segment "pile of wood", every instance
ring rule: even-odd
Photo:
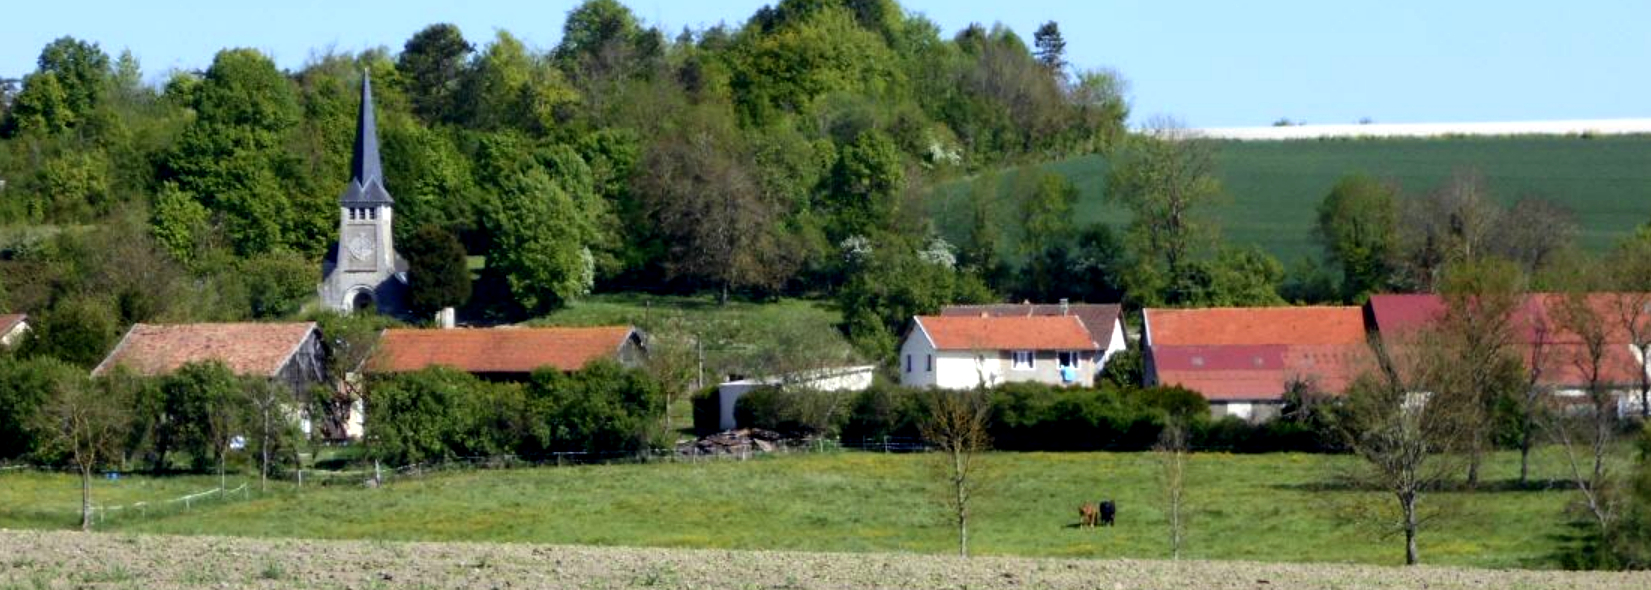
[[[770,452],[785,444],[785,437],[778,432],[756,428],[746,428],[727,431],[706,436],[696,440],[683,442],[678,445],[678,453],[685,455],[704,455],[747,454],[755,452]]]

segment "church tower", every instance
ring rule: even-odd
[[[370,78],[364,72],[361,90],[361,103],[352,161],[352,176],[340,199],[339,237],[323,262],[323,281],[320,287],[321,300],[327,307],[345,313],[368,309],[389,315],[405,316],[405,296],[407,289],[406,262],[395,251],[392,232],[393,200],[384,186],[371,90]]]

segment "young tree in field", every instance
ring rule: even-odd
[[[1159,463],[1164,505],[1167,518],[1171,556],[1173,560],[1178,560],[1185,541],[1187,526],[1186,486],[1189,449],[1187,429],[1183,418],[1173,416],[1160,435],[1159,442],[1153,448],[1154,454]]]
[[[990,406],[986,392],[981,389],[954,391],[932,389],[927,392],[928,415],[920,425],[923,438],[936,448],[936,469],[944,483],[942,504],[946,507],[950,519],[957,528],[959,556],[968,557],[969,524],[974,501],[982,486],[982,455],[991,448],[988,432]]]
[[[1554,311],[1557,323],[1574,341],[1563,361],[1568,362],[1581,383],[1586,406],[1579,408],[1562,408],[1552,412],[1548,428],[1566,460],[1571,479],[1582,498],[1582,503],[1602,539],[1612,536],[1619,512],[1618,499],[1613,488],[1614,476],[1609,470],[1611,453],[1616,449],[1617,407],[1612,374],[1616,372],[1612,364],[1623,360],[1612,353],[1614,326],[1608,313],[1589,290],[1580,290],[1563,294]]]
[[[1524,390],[1508,398],[1515,404],[1517,444],[1520,452],[1520,469],[1519,482],[1522,486],[1529,483],[1530,461],[1531,452],[1542,435],[1541,431],[1548,417],[1547,413],[1551,408],[1552,389],[1545,383],[1546,379],[1556,367],[1557,349],[1555,339],[1559,327],[1545,314],[1522,314],[1523,329],[1530,330],[1531,340],[1523,358],[1525,373]]]
[[[122,399],[125,388],[106,386],[112,382],[105,380],[94,382],[75,372],[63,371],[52,380],[52,390],[38,415],[44,444],[66,455],[79,473],[81,481],[81,530],[90,530],[93,523],[93,510],[91,486],[94,471],[118,459],[121,454],[119,447],[126,439],[130,420],[130,400]]]
[[[1362,174],[1344,176],[1318,206],[1315,235],[1324,247],[1326,258],[1342,270],[1341,288],[1344,301],[1355,302],[1387,285],[1391,274],[1390,264],[1398,243],[1398,202],[1395,188]]]
[[[1446,310],[1439,323],[1440,343],[1448,348],[1455,361],[1439,367],[1436,394],[1458,410],[1464,438],[1460,449],[1468,455],[1467,483],[1470,487],[1478,484],[1480,463],[1490,444],[1493,410],[1498,401],[1524,389],[1526,374],[1515,348],[1517,312],[1524,300],[1524,276],[1514,264],[1500,259],[1488,258],[1458,262],[1447,270],[1440,289]]]
[[[1216,172],[1213,146],[1208,141],[1195,137],[1174,121],[1158,119],[1146,133],[1133,137],[1133,143],[1122,150],[1108,177],[1109,199],[1130,211],[1132,219],[1128,227],[1129,244],[1139,267],[1134,271],[1131,291],[1145,303],[1179,303],[1183,298],[1171,288],[1187,271],[1194,258],[1212,242],[1216,231],[1203,217],[1205,210],[1223,194]]]
[[[1432,392],[1437,389],[1439,366],[1457,362],[1435,334],[1421,332],[1373,344],[1379,368],[1361,376],[1350,385],[1341,412],[1337,413],[1337,429],[1355,455],[1362,460],[1362,467],[1350,473],[1351,482],[1363,488],[1382,490],[1397,502],[1401,517],[1390,527],[1404,535],[1406,565],[1421,563],[1417,540],[1425,525],[1440,512],[1425,507],[1422,499],[1457,470],[1463,441],[1460,407]]]
[[[294,437],[294,427],[287,410],[293,401],[291,393],[284,385],[267,379],[254,378],[246,381],[241,392],[244,397],[242,402],[248,411],[245,421],[253,438],[252,442],[259,457],[259,475],[260,491],[267,491],[267,481],[271,466],[280,450],[292,444]]]

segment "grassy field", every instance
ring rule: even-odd
[[[1525,196],[1538,196],[1558,202],[1575,212],[1583,246],[1600,250],[1651,219],[1651,136],[1609,136],[1589,138],[1574,137],[1318,140],[1251,142],[1222,142],[1218,157],[1219,174],[1230,198],[1212,212],[1228,241],[1237,244],[1258,244],[1287,263],[1318,252],[1310,237],[1315,207],[1338,179],[1347,173],[1362,172],[1396,181],[1408,194],[1432,191],[1458,170],[1477,169],[1487,181],[1495,198],[1506,203]],[[1106,161],[1093,155],[1047,165],[1081,187],[1078,221],[1122,224],[1128,216],[1104,200]],[[968,195],[968,180],[940,186],[937,199],[931,200],[931,213],[948,239],[961,240],[969,228],[969,207],[959,206]],[[1000,198],[1001,219],[1018,220],[1010,200]],[[998,177],[1005,192],[1016,184],[1013,172]],[[1019,228],[1005,227],[1005,239],[1013,239]]]
[[[928,456],[844,453],[766,457],[750,461],[593,466],[455,473],[400,480],[378,490],[350,487],[280,491],[159,514],[113,518],[102,525],[109,530],[147,533],[387,540],[524,542],[616,546],[851,552],[949,552],[955,541],[936,503]],[[1186,557],[1197,559],[1395,564],[1402,558],[1402,541],[1360,523],[1353,508],[1371,499],[1385,510],[1391,502],[1373,493],[1318,490],[1349,458],[1297,454],[1233,455],[1197,454],[1192,462],[1189,494],[1193,508]],[[973,545],[980,554],[1089,558],[1160,558],[1167,555],[1164,518],[1158,502],[1156,470],[1150,455],[1129,453],[992,454],[992,485],[978,506]],[[1513,477],[1516,457],[1502,453],[1487,467],[1492,491],[1433,495],[1425,503],[1454,507],[1454,515],[1423,534],[1419,544],[1426,563],[1487,567],[1552,567],[1572,495],[1556,489],[1512,491],[1493,483]],[[0,476],[0,528],[63,528],[75,525],[78,489],[72,475],[10,472]],[[96,492],[102,502],[152,501],[212,486],[209,477],[98,481]],[[1119,503],[1119,526],[1100,530],[1076,529],[1078,503],[1112,497]],[[1540,476],[1557,477],[1558,461],[1547,457],[1537,465]]]

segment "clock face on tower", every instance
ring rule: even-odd
[[[370,229],[366,228],[356,229],[352,228],[343,245],[347,260],[346,266],[349,270],[368,271],[375,270],[374,258],[376,247],[376,241]]]

